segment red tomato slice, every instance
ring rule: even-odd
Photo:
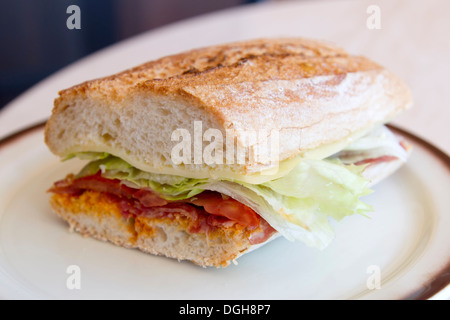
[[[205,211],[211,214],[225,217],[247,227],[254,228],[259,227],[259,216],[252,209],[241,203],[229,197],[223,197],[220,193],[205,191],[190,200],[195,205],[204,207]]]

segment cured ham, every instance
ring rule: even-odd
[[[357,165],[366,165],[370,166],[378,164],[383,162],[387,162],[394,161],[398,159],[398,157],[394,156],[380,156],[382,157],[371,158],[359,161],[354,164]]]
[[[135,216],[143,216],[155,218],[169,218],[174,219],[178,214],[187,217],[190,222],[188,231],[192,233],[207,233],[216,228],[228,228],[238,225],[252,232],[249,238],[250,243],[255,244],[264,242],[276,231],[252,209],[229,197],[213,191],[205,191],[191,198],[185,200],[169,201],[164,199],[148,188],[138,189],[127,186],[117,179],[109,179],[102,177],[100,173],[79,178],[70,175],[63,180],[56,182],[49,192],[63,194],[68,194],[76,197],[87,191],[95,191],[107,194],[111,200],[119,205],[122,215],[127,218]]]

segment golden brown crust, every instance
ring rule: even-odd
[[[260,39],[243,42],[239,42],[196,49],[162,58],[155,61],[151,61],[116,74],[104,78],[87,81],[83,83],[61,91],[59,96],[65,96],[75,94],[86,94],[93,93],[103,95],[114,100],[121,100],[129,93],[129,89],[140,83],[149,89],[154,85],[169,80],[177,81],[180,89],[184,84],[190,84],[194,77],[198,83],[203,83],[204,76],[208,83],[218,83],[224,80],[233,80],[241,65],[245,65],[250,60],[256,61],[259,65],[255,65],[254,72],[260,77],[266,75],[256,70],[260,67],[266,66],[267,62],[278,61],[284,68],[279,74],[286,73],[283,78],[289,78],[293,75],[299,77],[289,70],[291,66],[305,74],[312,76],[326,71],[326,67],[316,66],[312,68],[305,63],[310,59],[317,58],[348,57],[347,53],[341,49],[318,41],[296,38],[291,39]],[[292,57],[304,60],[304,65],[282,63],[280,59]],[[217,71],[221,70],[220,76],[215,74],[211,75],[211,71]],[[172,86],[172,91],[177,89]]]
[[[259,39],[250,41],[233,43],[197,49],[151,61],[128,70],[106,77],[85,82],[59,92],[60,96],[57,100],[56,105],[66,97],[82,94],[90,95],[116,101],[121,101],[128,95],[135,94],[134,90],[151,92],[157,94],[182,94],[186,92],[182,88],[200,85],[228,85],[246,82],[273,80],[290,80],[315,77],[325,75],[342,75],[352,72],[382,69],[377,64],[363,57],[350,56],[342,49],[322,42],[299,38],[287,39]],[[215,107],[206,105],[204,107]]]

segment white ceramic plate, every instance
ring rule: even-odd
[[[145,254],[135,250],[124,249],[69,232],[67,226],[50,211],[46,191],[54,181],[80,168],[82,163],[75,160],[62,163],[48,151],[44,143],[42,126],[37,126],[0,141],[0,298],[7,299],[426,299],[434,297],[447,298],[450,269],[450,160],[446,155],[422,140],[403,131],[415,148],[410,161],[395,174],[375,187],[375,192],[365,199],[376,208],[370,217],[352,216],[335,225],[336,240],[323,252],[280,238],[238,260],[238,264],[222,269],[204,269],[188,263]],[[72,288],[74,283],[80,284],[80,289]],[[69,266],[76,266],[76,271]]]

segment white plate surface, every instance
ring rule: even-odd
[[[376,209],[370,217],[352,216],[335,225],[336,239],[326,250],[320,251],[280,238],[238,260],[238,264],[223,269],[201,268],[188,263],[145,254],[135,250],[126,249],[71,233],[65,224],[51,212],[46,191],[53,182],[80,168],[82,163],[76,160],[62,163],[48,151],[43,141],[43,131],[41,127],[25,132],[0,144],[0,298],[7,299],[399,299],[448,298],[448,281],[450,257],[450,170],[448,157],[420,140],[410,137],[414,150],[409,162],[392,176],[375,187],[375,192],[364,199]],[[75,274],[67,272],[70,266],[78,266],[80,289],[72,289],[67,285]]]

